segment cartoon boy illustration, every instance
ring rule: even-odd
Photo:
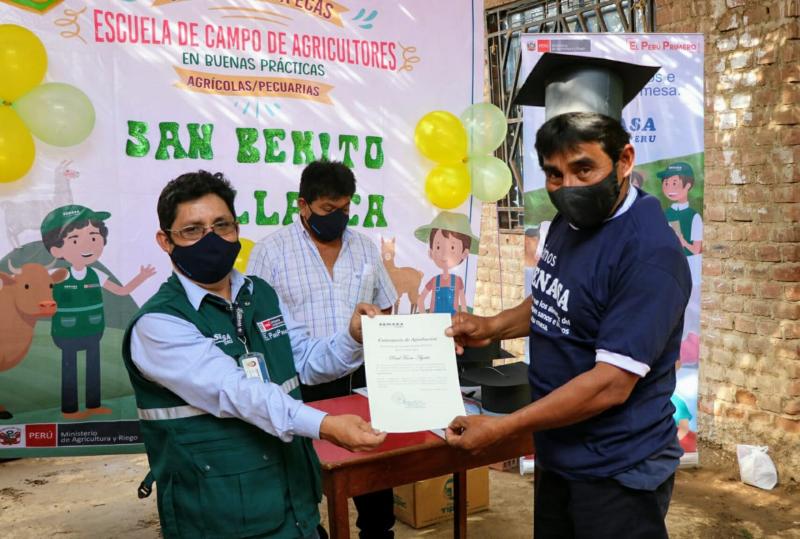
[[[689,206],[688,195],[695,182],[694,172],[691,166],[685,162],[676,162],[669,165],[663,170],[657,173],[658,178],[662,180],[662,189],[665,196],[672,202],[671,207],[665,210],[666,217],[675,230],[686,255],[689,256],[701,254],[702,250],[703,222],[700,214]]]
[[[102,288],[118,296],[126,296],[156,272],[152,266],[142,266],[139,273],[124,287],[111,281],[100,269],[91,267],[101,256],[107,241],[108,230],[104,222],[111,216],[109,212],[95,212],[86,207],[78,205],[66,205],[51,211],[44,219],[40,228],[45,249],[56,259],[64,259],[69,265],[67,279],[53,286],[53,297],[57,305],[57,312],[53,315],[51,333],[54,343],[62,352],[62,415],[68,419],[80,419],[96,414],[110,414],[111,410],[101,406],[100,373],[100,343],[105,327]],[[86,411],[78,412],[78,388],[77,355],[78,351],[86,351]]]
[[[463,279],[459,276],[451,274],[450,270],[461,264],[469,255],[478,253],[478,238],[472,234],[468,218],[462,214],[444,211],[435,217],[431,224],[417,228],[414,233],[416,238],[429,244],[429,256],[436,266],[442,270],[442,274],[435,277],[428,281],[417,300],[418,312],[426,312],[425,306],[426,298],[431,295],[429,313],[453,313],[467,309]]]

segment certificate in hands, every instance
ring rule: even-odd
[[[452,324],[450,314],[425,314],[368,317],[362,316],[364,355],[370,413],[373,427],[386,432],[409,432],[445,428],[455,416],[466,415],[458,379],[454,343],[452,338],[445,336],[444,330]]]

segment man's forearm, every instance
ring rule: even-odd
[[[492,333],[491,338],[504,340],[525,337],[529,335],[529,324],[531,313],[531,308],[532,300],[530,296],[521,303],[515,307],[503,311],[489,318],[489,323]]]
[[[636,375],[606,364],[599,363],[594,369],[578,376],[541,399],[501,419],[501,427],[505,435],[524,431],[533,432],[571,425],[595,416],[612,407],[625,402],[638,379]]]

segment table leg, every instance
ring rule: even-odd
[[[466,469],[453,473],[454,481],[454,539],[466,539],[467,494],[467,474]]]
[[[343,488],[335,478],[332,480],[333,486],[331,494],[327,496],[329,523],[329,535],[331,539],[349,539],[350,535],[349,530],[348,498],[344,495]]]

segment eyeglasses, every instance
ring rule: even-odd
[[[174,233],[186,241],[195,241],[201,239],[205,234],[208,229],[220,236],[226,236],[231,234],[237,230],[237,223],[233,221],[218,221],[209,226],[199,225],[191,225],[178,229],[166,229],[167,232]]]

